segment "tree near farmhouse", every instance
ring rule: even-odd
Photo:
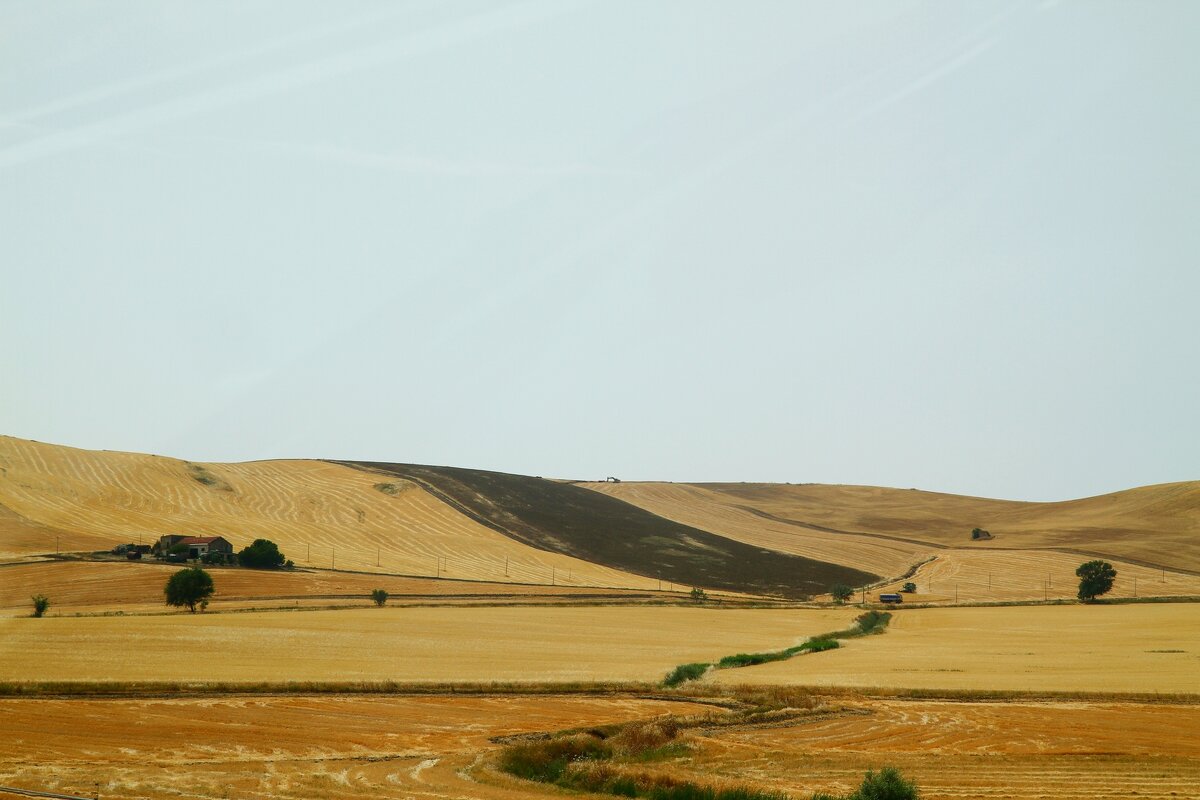
[[[1092,560],[1081,565],[1076,569],[1076,574],[1080,579],[1078,597],[1081,601],[1088,602],[1110,591],[1117,573],[1114,567],[1110,563],[1100,560]]]
[[[167,605],[179,607],[186,606],[191,613],[195,613],[197,604],[207,605],[208,598],[214,593],[214,584],[210,575],[198,566],[178,571],[172,575],[165,585],[164,590]]]
[[[238,553],[238,563],[244,567],[274,569],[282,567],[285,561],[285,557],[274,542],[264,539],[256,539],[253,543]]]

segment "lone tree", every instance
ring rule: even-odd
[[[285,557],[274,542],[264,539],[256,539],[253,543],[238,553],[238,563],[244,566],[254,568],[265,568],[276,569],[284,565]]]
[[[193,567],[176,572],[170,577],[164,588],[167,605],[179,607],[186,606],[191,613],[195,613],[197,605],[207,606],[208,599],[214,592],[214,585],[211,576],[205,571],[199,567]]]
[[[1080,565],[1077,569],[1075,574],[1080,578],[1078,597],[1082,602],[1090,602],[1097,597],[1110,591],[1117,573],[1114,567],[1108,562],[1101,560],[1093,560]]]
[[[381,607],[385,605],[389,597],[389,593],[385,590],[381,588],[377,588],[372,591],[370,596],[377,606]]]
[[[915,593],[917,590],[917,585],[913,582],[906,582],[903,586],[902,591],[906,593]]]
[[[830,593],[834,601],[839,604],[844,604],[853,594],[853,589],[845,584],[837,584],[831,588]]]
[[[34,609],[33,617],[42,617],[48,609],[50,605],[50,600],[46,595],[38,594],[31,597]]]

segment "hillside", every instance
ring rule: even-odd
[[[977,550],[1055,550],[1109,557],[1184,572],[1200,572],[1200,480],[1143,487],[1090,498],[1049,503],[1006,501],[912,490],[837,485],[741,484],[588,483],[584,486],[637,504],[650,511],[706,529],[790,551],[827,552],[833,560],[878,568],[894,566],[914,554],[950,548]],[[995,538],[972,542],[969,532],[977,526],[988,530]]]
[[[858,585],[876,580],[877,575],[826,561],[749,544],[657,516],[629,503],[562,482],[512,474],[457,468],[371,462],[336,462],[413,482],[476,520],[534,548],[558,553],[636,573],[651,575],[680,584],[788,596],[821,593],[834,583]]]
[[[239,548],[262,536],[278,543],[286,556],[303,566],[478,580],[652,589],[659,581],[524,545],[468,518],[415,484],[321,461],[276,461],[235,464],[202,464],[143,454],[88,451],[0,436],[0,559],[12,561],[44,553],[106,550],[121,542],[151,542],[161,534],[222,535]]]

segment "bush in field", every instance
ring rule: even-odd
[[[844,604],[853,594],[853,589],[845,584],[837,584],[831,588],[830,593],[835,602],[839,604]]]
[[[274,542],[264,539],[256,539],[253,543],[238,553],[238,563],[243,566],[253,568],[262,568],[277,569],[284,565],[285,557]]]
[[[905,582],[901,590],[906,593],[915,593],[917,590],[917,585],[913,582]]]
[[[690,663],[680,665],[676,667],[668,674],[664,680],[664,686],[673,687],[690,680],[695,680],[703,676],[712,665],[708,663]]]
[[[381,588],[377,588],[372,591],[370,595],[371,598],[376,605],[380,607],[384,606],[389,597],[389,593],[385,590]]]
[[[1098,596],[1110,591],[1117,573],[1115,569],[1110,563],[1100,560],[1092,560],[1081,565],[1076,569],[1076,574],[1080,579],[1078,598],[1085,602],[1090,602]]]
[[[915,784],[904,778],[898,770],[892,767],[885,767],[878,772],[868,771],[863,782],[857,790],[849,795],[840,796],[818,793],[813,796],[813,800],[919,800],[919,793]]]
[[[694,602],[701,603],[707,600],[706,592],[702,589],[697,587],[693,587],[690,592],[690,599]]]
[[[31,597],[34,609],[33,617],[42,617],[48,609],[50,605],[50,600],[46,595],[38,594]]]
[[[197,604],[206,607],[208,600],[214,592],[214,585],[211,576],[205,571],[199,567],[193,567],[176,572],[170,577],[164,588],[167,605],[179,607],[186,606],[191,613],[195,613]]]

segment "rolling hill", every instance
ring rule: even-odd
[[[1007,501],[921,491],[860,486],[767,484],[584,483],[587,488],[629,501],[655,513],[747,541],[791,551],[824,552],[827,558],[894,575],[895,566],[914,556],[951,549],[982,550],[1046,550],[1107,557],[1153,567],[1200,575],[1200,480],[1142,487],[1095,497],[1051,503]],[[988,530],[994,538],[972,541],[969,533],[975,526]]]
[[[651,589],[682,585],[793,597],[824,591],[832,582],[865,583],[878,577],[857,569],[749,545],[667,520],[619,500],[555,481],[473,470],[405,465],[293,460],[224,464],[203,464],[143,454],[87,451],[1,437],[0,452],[0,557],[11,559],[56,551],[106,550],[121,542],[151,541],[161,534],[223,535],[240,548],[256,538],[271,538],[297,565],[346,570],[521,583]]]

